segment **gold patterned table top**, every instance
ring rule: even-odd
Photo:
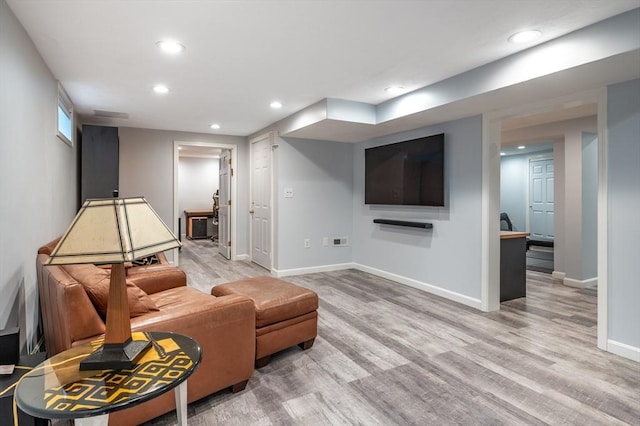
[[[178,334],[162,332],[150,332],[149,334],[163,350],[151,347],[132,369],[87,371],[79,371],[79,362],[103,343],[100,339],[56,355],[38,366],[23,377],[16,390],[17,403],[22,410],[34,416],[42,418],[74,418],[102,414],[131,406],[150,399],[172,389],[188,377],[200,361],[201,353],[199,345],[190,338]],[[133,333],[133,340],[145,339],[144,333]]]

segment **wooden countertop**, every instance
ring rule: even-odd
[[[524,238],[530,235],[531,234],[527,232],[509,231],[500,231],[500,239],[522,238]]]

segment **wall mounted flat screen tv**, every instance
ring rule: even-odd
[[[365,204],[431,206],[444,206],[444,133],[426,137],[365,149]]]

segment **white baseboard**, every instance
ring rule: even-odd
[[[607,345],[607,350],[612,353],[628,359],[632,360],[636,362],[640,362],[640,348],[629,345],[612,340],[608,340]]]
[[[251,260],[249,255],[247,254],[237,254],[235,258],[235,260],[240,261],[249,261]]]
[[[566,273],[557,271],[553,271],[551,275],[552,275],[552,278],[560,280],[564,280],[565,276],[566,278]]]
[[[375,275],[405,285],[466,305],[479,310],[481,309],[481,300],[477,299],[425,283],[406,277],[356,263],[344,263],[342,264],[325,265],[314,267],[288,269],[282,270],[272,269],[272,275],[278,278],[282,277],[323,272],[328,272],[349,269],[355,269]]]
[[[482,304],[480,299],[477,299],[448,290],[425,283],[406,277],[381,270],[363,265],[359,264],[353,264],[353,268],[378,276],[430,293],[471,307],[476,309],[481,310]]]
[[[354,263],[344,263],[342,264],[324,265],[320,266],[290,269],[278,270],[272,267],[272,274],[276,277],[282,277],[298,275],[323,272],[328,272],[340,270],[350,269],[354,268]]]
[[[597,277],[585,280],[578,280],[570,278],[564,278],[563,281],[564,285],[576,288],[584,288],[593,287],[597,286]]]

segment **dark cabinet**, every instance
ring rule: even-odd
[[[82,137],[80,147],[80,205],[88,198],[109,198],[113,196],[113,191],[118,189],[119,171],[119,148],[118,127],[113,127],[90,125],[82,125]]]
[[[529,233],[502,231],[500,243],[500,302],[526,297],[526,237]]]

